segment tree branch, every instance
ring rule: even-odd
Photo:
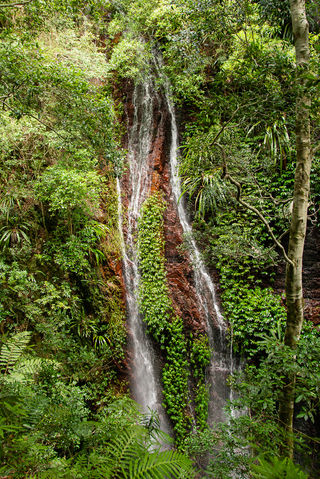
[[[234,111],[231,116],[229,120],[228,120],[224,123],[219,131],[215,136],[209,145],[209,146],[213,146],[229,124],[230,124],[238,112],[238,111],[243,109],[243,108],[255,105],[257,102],[258,104],[258,100],[256,100],[245,104],[239,105],[238,106]],[[263,103],[266,102],[268,100],[268,96],[266,99],[259,103]]]
[[[227,126],[227,125],[231,123],[236,114],[242,106],[238,106],[231,116],[229,120],[223,124],[220,130],[216,135],[212,141],[209,146],[210,146],[214,145],[216,141],[223,132]]]
[[[274,198],[273,197],[270,193],[266,193],[268,198],[272,201],[275,206],[283,205],[283,206],[288,203],[292,201],[293,200],[292,196],[291,198],[284,199],[282,200],[278,200]]]
[[[218,143],[215,144],[221,149],[223,157],[223,164],[224,178],[229,180],[231,184],[237,187],[237,201],[243,206],[247,209],[255,213],[260,219],[266,227],[273,241],[277,247],[281,250],[283,255],[286,262],[292,266],[294,266],[293,262],[287,255],[284,247],[275,236],[268,222],[261,212],[256,208],[243,200],[241,197],[241,193],[242,189],[241,184],[237,181],[228,173],[226,160],[226,156],[225,151],[222,145]]]
[[[320,143],[318,144],[313,148],[312,149],[311,153],[313,157],[318,151],[319,149],[320,151]]]
[[[294,266],[294,264],[292,260],[288,258],[285,249],[282,244],[278,241],[273,232],[267,220],[266,219],[258,209],[244,201],[241,197],[241,186],[228,172],[225,177],[227,179],[234,185],[237,187],[238,193],[238,202],[243,206],[249,210],[253,212],[259,217],[266,227],[270,235],[274,242],[277,246],[282,252],[283,255],[286,262],[293,266]]]
[[[56,131],[55,129],[38,118],[30,113],[28,113],[24,112],[23,114],[30,117],[34,119],[48,129],[52,131],[60,138],[64,140],[70,140],[66,137],[65,137]],[[14,108],[13,108],[5,102],[3,100],[3,105],[7,107],[10,110],[14,112],[15,112]]]

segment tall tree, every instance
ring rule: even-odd
[[[305,0],[290,0],[290,6],[296,55],[296,82],[298,91],[296,103],[296,165],[292,215],[291,220],[288,253],[288,257],[291,261],[286,264],[286,292],[287,314],[285,337],[285,345],[294,350],[299,340],[304,318],[303,311],[302,264],[307,222],[308,201],[310,186],[310,174],[312,158],[310,135],[310,117],[311,97],[307,85],[307,75],[309,68],[310,51],[309,46],[309,26],[306,15]],[[280,403],[279,416],[281,422],[285,429],[285,438],[282,453],[288,457],[293,457],[293,426],[295,378],[294,374],[288,374],[284,386]]]

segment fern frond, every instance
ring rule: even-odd
[[[125,472],[128,468],[130,463],[138,457],[141,457],[145,452],[145,448],[143,444],[146,440],[148,436],[146,429],[142,426],[132,425],[121,431],[115,439],[111,441],[109,448],[114,460],[113,465],[113,472],[114,474],[120,470],[125,474]]]
[[[32,332],[28,331],[22,331],[9,338],[6,343],[2,347],[0,353],[0,369],[5,369],[6,371],[14,366],[21,357],[27,346],[30,340]]]
[[[58,362],[54,360],[45,358],[35,357],[22,357],[14,366],[11,370],[9,375],[6,375],[3,380],[7,383],[14,383],[12,382],[21,383],[25,383],[31,380],[32,381],[34,376],[41,371],[44,366],[51,366],[55,369],[58,369],[60,366]]]
[[[141,458],[136,459],[135,461],[130,463],[129,471],[125,476],[126,479],[155,479],[172,478],[176,479],[181,478],[185,478],[192,479],[194,476],[194,472],[191,461],[184,455],[175,451],[170,450],[168,451],[164,451],[152,453],[147,453]]]

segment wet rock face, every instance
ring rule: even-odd
[[[170,293],[174,308],[177,314],[182,317],[186,328],[194,332],[205,330],[205,323],[199,312],[198,300],[194,286],[194,278],[189,256],[187,252],[183,250],[183,232],[180,223],[170,182],[169,148],[171,140],[170,136],[171,132],[170,128],[169,117],[165,103],[162,99],[158,109],[163,112],[161,116],[161,126],[158,130],[158,133],[153,142],[153,150],[151,154],[153,166],[152,183],[152,192],[158,191],[162,191],[167,205],[164,215],[164,228],[165,252],[167,276]]]
[[[148,161],[150,170],[151,184],[151,193],[158,191],[163,191],[167,206],[165,213],[165,254],[167,262],[167,276],[175,311],[184,319],[186,327],[194,331],[206,329],[201,316],[194,287],[194,279],[189,256],[181,247],[183,243],[183,232],[178,217],[170,184],[169,151],[171,137],[169,116],[166,104],[161,96],[157,95],[154,107],[153,139]],[[305,304],[305,318],[311,320],[316,324],[320,324],[320,233],[319,229],[313,227],[308,229],[305,247],[303,277]],[[133,85],[129,82],[126,86],[126,120],[130,130],[133,121],[134,107],[132,100]],[[285,279],[285,267],[281,265],[278,271],[275,287],[279,294],[283,294]],[[128,173],[122,179],[122,187],[128,197],[131,189]],[[124,198],[124,208],[128,202]],[[122,144],[126,147],[126,139]]]
[[[195,333],[205,330],[205,322],[199,311],[198,301],[194,285],[194,278],[188,253],[183,250],[183,232],[180,223],[170,183],[170,174],[169,155],[171,136],[170,121],[166,103],[160,94],[156,94],[154,102],[152,144],[149,153],[148,160],[151,182],[150,191],[151,195],[158,191],[162,191],[167,205],[164,215],[164,231],[167,278],[174,309],[179,316],[183,319],[186,329]],[[131,193],[131,187],[129,177],[129,171],[122,178],[122,189],[127,199]],[[129,91],[127,98],[126,113],[130,130],[132,124],[133,106]],[[128,200],[124,199],[123,205],[127,205]]]
[[[165,238],[165,254],[167,262],[166,264],[168,283],[170,288],[172,300],[177,314],[182,317],[187,328],[194,332],[205,330],[205,322],[203,317],[201,317],[196,292],[194,285],[194,278],[189,256],[183,247],[183,232],[179,220],[173,197],[169,180],[169,164],[165,163],[161,187],[164,192],[164,196],[168,206],[165,212],[164,222]]]

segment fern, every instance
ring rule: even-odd
[[[124,474],[127,467],[130,462],[143,455],[145,451],[143,444],[148,435],[147,430],[141,426],[131,425],[118,434],[117,438],[111,441],[110,448],[111,453],[114,458],[113,469],[113,474],[116,474],[120,469]]]
[[[59,369],[59,363],[56,361],[51,359],[36,357],[26,357],[22,356],[21,358],[15,365],[11,370],[9,375],[6,375],[3,380],[4,382],[9,383],[17,382],[18,383],[25,383],[31,380],[32,381],[34,376],[45,366],[51,366],[55,369]]]
[[[194,472],[191,461],[187,457],[182,454],[172,450],[162,451],[157,450],[152,452],[149,451],[147,446],[150,437],[147,429],[141,426],[133,425],[123,430],[117,437],[111,441],[110,448],[111,455],[113,456],[113,464],[111,477],[119,479],[161,479],[165,478],[170,479],[190,479],[194,477]]]
[[[260,458],[259,459],[259,464],[255,465],[252,465],[252,477],[256,479],[307,479],[308,475],[304,472],[288,458],[282,459],[275,457],[270,461]]]
[[[29,343],[32,333],[29,331],[23,331],[16,334],[7,340],[3,345],[0,352],[0,369],[6,373],[10,372],[10,374],[5,374],[2,378],[2,383],[14,383],[12,382],[22,383],[27,382],[45,366],[51,366],[56,369],[60,366],[57,361],[51,359],[36,357],[32,357],[24,354]]]
[[[171,451],[159,451],[152,453],[147,453],[141,458],[139,458],[129,464],[129,471],[124,475],[125,479],[152,479],[175,478],[175,479],[182,478],[190,479],[195,476],[191,461],[184,455],[175,451],[169,450]]]
[[[31,337],[32,332],[28,331],[23,331],[15,334],[15,335],[8,339],[6,343],[2,347],[0,353],[0,369],[7,371],[14,366],[21,357],[23,353],[27,347]]]

